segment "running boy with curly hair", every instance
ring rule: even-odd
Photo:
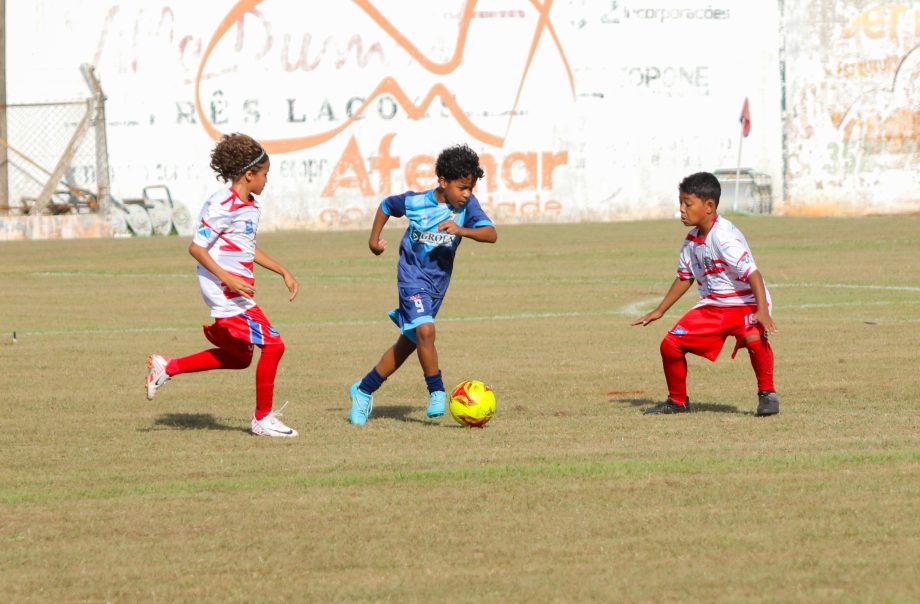
[[[214,323],[204,327],[204,336],[216,347],[183,357],[170,359],[158,354],[149,355],[145,389],[148,400],[152,400],[159,389],[175,375],[219,369],[245,369],[251,364],[254,345],[262,349],[256,371],[256,408],[251,419],[251,431],[254,435],[274,437],[295,437],[298,433],[278,420],[280,413],[273,411],[274,383],[278,365],[285,349],[282,339],[254,300],[255,290],[254,263],[281,275],[293,301],[300,285],[289,271],[257,246],[256,237],[262,208],[254,196],[261,194],[266,184],[270,164],[268,155],[258,142],[246,135],[235,133],[222,138],[212,151],[210,166],[227,185],[215,193],[204,203],[200,213],[199,224],[188,252],[198,263],[197,272],[202,296],[210,308]]]
[[[373,223],[368,244],[372,254],[380,255],[387,249],[387,241],[380,238],[382,229],[390,217],[407,217],[410,223],[400,244],[397,281],[399,306],[388,314],[400,330],[399,337],[364,378],[354,383],[349,390],[351,405],[349,420],[353,425],[364,425],[373,410],[373,394],[403,363],[413,352],[417,352],[429,394],[427,417],[443,416],[446,409],[446,396],[435,343],[435,319],[449,285],[455,255],[462,238],[493,244],[497,239],[496,229],[473,194],[477,181],[484,176],[477,154],[466,145],[456,145],[443,150],[436,160],[437,187],[423,192],[408,192],[386,198],[379,206]]]

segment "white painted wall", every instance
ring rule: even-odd
[[[143,185],[163,183],[193,211],[218,184],[208,168],[208,154],[220,132],[243,131],[264,142],[273,157],[263,225],[276,228],[365,228],[382,196],[433,185],[432,157],[446,145],[465,141],[482,154],[488,170],[476,193],[498,222],[617,220],[673,216],[678,182],[689,173],[737,166],[740,110],[745,97],[749,97],[754,128],[743,144],[742,164],[772,176],[776,201],[782,194],[783,166],[778,4],[770,1],[633,0],[629,1],[545,0],[545,15],[528,0],[432,1],[211,0],[198,2],[32,0],[7,4],[9,103],[81,98],[87,91],[77,68],[83,62],[93,63],[106,91],[113,194],[138,198]],[[806,201],[804,178],[797,177],[794,191]]]
[[[787,135],[787,182],[789,198],[784,206],[787,213],[839,215],[920,211],[920,2],[882,1],[785,0]]]

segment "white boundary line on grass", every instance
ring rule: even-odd
[[[511,321],[533,319],[579,318],[611,316],[632,316],[637,318],[643,314],[643,307],[651,310],[660,298],[653,298],[630,304],[617,309],[588,311],[550,312],[536,312],[501,315],[486,315],[462,317],[446,317],[438,320],[443,323],[491,321]],[[19,336],[27,335],[31,336],[152,333],[189,331],[197,328],[192,326],[166,326],[160,327],[126,328],[111,328],[60,330],[18,331]],[[794,305],[783,305],[781,309],[805,309],[862,306],[889,306],[911,304],[920,304],[920,299],[907,301],[844,302],[828,303],[810,303]],[[381,323],[383,319],[372,319],[329,321],[289,322],[283,324],[282,328],[295,327],[324,327],[373,325]]]
[[[194,272],[141,274],[137,273],[120,273],[116,271],[95,271],[45,271],[25,273],[31,276],[48,277],[82,277],[89,276],[98,277],[175,278],[188,279],[197,278]],[[915,292],[920,293],[920,286],[891,286],[867,284],[823,283],[798,282],[788,282],[784,283],[769,283],[767,287],[771,289],[788,288],[863,289],[868,290]],[[613,286],[617,285],[616,279],[608,279],[601,277],[584,279],[551,279],[555,283],[609,283]],[[329,281],[346,281],[355,282],[376,280],[366,276],[358,277],[351,277],[344,275],[323,275],[315,280]],[[306,282],[311,280],[309,276],[302,279]]]
[[[772,283],[768,284],[768,289],[777,288],[795,287],[812,288],[845,289],[865,289],[887,291],[895,291],[916,292],[920,293],[920,287],[914,286],[892,286],[872,285],[850,284],[806,283],[808,282],[798,283],[791,282],[789,283]]]
[[[656,296],[628,304],[617,309],[589,311],[571,311],[533,312],[504,315],[487,315],[463,317],[446,317],[438,320],[443,322],[511,321],[533,319],[578,318],[609,316],[629,316],[638,318],[652,309],[661,298]],[[92,329],[19,331],[20,335],[42,336],[47,335],[127,334],[138,333],[179,332],[195,328],[190,326],[166,326],[160,327],[126,328],[102,328]],[[920,292],[920,287],[910,286],[891,286],[856,284],[792,282],[769,284],[769,288],[791,288],[868,289],[886,291]],[[860,306],[884,306],[910,304],[920,304],[919,300],[898,301],[808,303],[795,305],[782,304],[779,309],[806,309]],[[379,323],[379,318],[359,320],[321,321],[285,323],[285,327],[315,326],[319,327],[373,325]],[[37,273],[46,276],[71,275],[71,273]]]

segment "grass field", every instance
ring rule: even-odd
[[[702,412],[679,416],[643,417],[640,410],[666,396],[657,345],[664,333],[693,302],[690,293],[663,320],[642,329],[628,322],[656,305],[671,281],[685,229],[677,222],[500,227],[497,245],[464,242],[438,324],[438,347],[447,384],[479,378],[495,387],[499,411],[486,429],[472,430],[425,417],[426,389],[414,358],[377,393],[373,419],[362,429],[347,424],[346,388],[370,369],[397,334],[384,313],[395,304],[395,251],[401,230],[386,231],[392,248],[380,259],[369,254],[365,233],[263,233],[259,245],[293,270],[303,284],[300,298],[289,304],[280,278],[262,271],[257,298],[288,344],[277,381],[276,402],[290,401],[284,417],[302,435],[286,443],[247,435],[254,398],[254,369],[179,376],[148,403],[141,392],[147,353],[181,356],[207,347],[199,326],[208,321],[184,238],[1,243],[3,292],[0,296],[0,452],[0,592],[4,601],[75,601],[750,602],[917,602],[920,598],[920,216],[853,219],[735,218],[749,240],[774,299],[776,375],[783,413],[773,418],[754,418],[755,384],[746,351],[729,361],[730,344],[716,364],[692,356],[688,389]]]

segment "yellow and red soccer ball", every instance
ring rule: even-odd
[[[453,391],[449,407],[452,416],[460,425],[475,427],[481,427],[493,417],[496,407],[495,395],[491,388],[480,381],[468,380],[458,385]]]

